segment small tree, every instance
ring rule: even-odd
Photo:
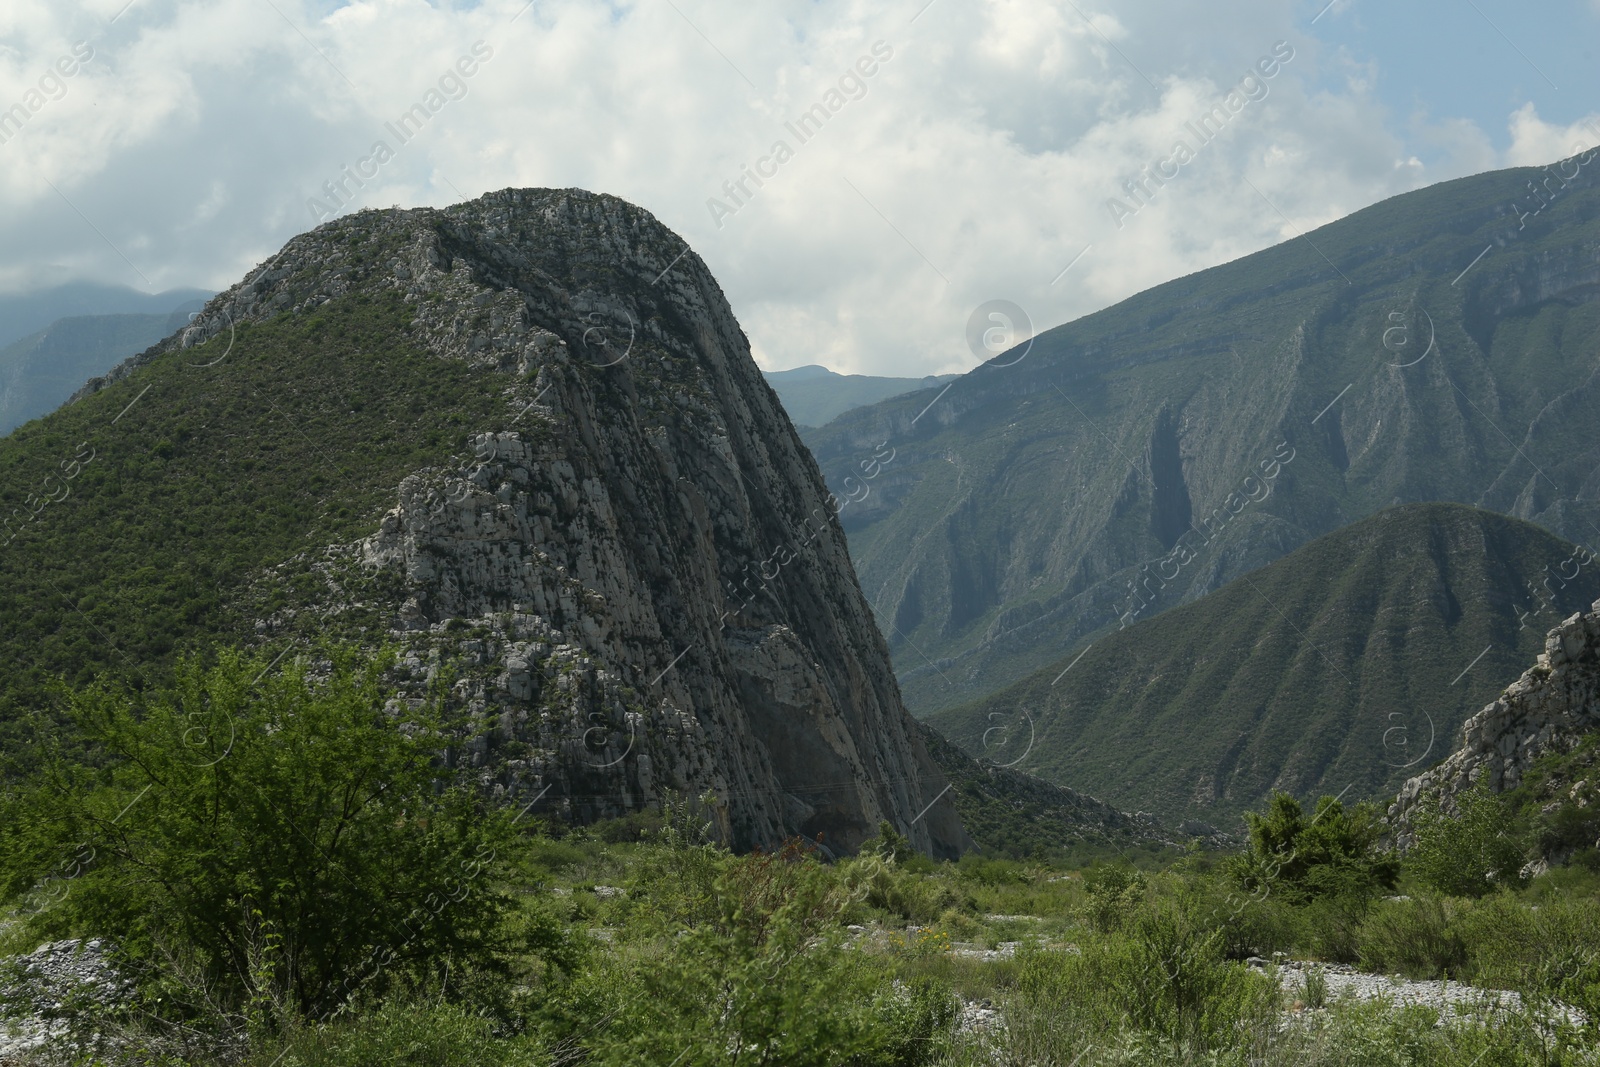
[[[431,707],[398,722],[387,715],[383,674],[394,658],[336,649],[327,679],[314,681],[301,665],[270,674],[263,659],[229,651],[210,669],[193,657],[180,661],[173,689],[146,697],[105,683],[68,695],[69,712],[104,765],[93,767],[57,755],[11,801],[14,816],[0,831],[0,901],[33,905],[30,921],[40,936],[87,934],[113,939],[133,961],[178,960],[225,1010],[244,1011],[267,1000],[315,1017],[334,1011],[355,993],[379,993],[468,966],[495,968],[504,964],[501,921],[511,901],[496,884],[516,838],[507,813],[485,811],[463,790],[434,791],[431,760],[448,741]],[[60,877],[61,856],[80,856],[68,879]]]
[[[880,820],[877,834],[862,843],[860,852],[864,854],[876,854],[891,862],[902,864],[919,854],[906,836],[902,834],[887,820]]]
[[[1521,885],[1525,851],[1517,829],[1517,821],[1503,800],[1480,781],[1455,796],[1456,815],[1444,812],[1438,794],[1429,795],[1418,807],[1411,820],[1416,839],[1406,856],[1406,866],[1426,884],[1447,895],[1480,897],[1498,887]]]
[[[1265,814],[1245,813],[1251,841],[1247,852],[1234,860],[1231,870],[1237,881],[1252,892],[1276,892],[1292,904],[1321,897],[1354,893],[1362,896],[1395,887],[1400,864],[1393,855],[1378,849],[1383,830],[1376,808],[1367,802],[1347,810],[1337,798],[1324,795],[1308,820],[1298,799],[1279,791],[1273,794]]]

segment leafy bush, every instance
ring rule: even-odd
[[[1521,842],[1512,810],[1480,781],[1455,796],[1457,812],[1453,817],[1442,809],[1438,795],[1430,795],[1418,808],[1411,819],[1416,840],[1406,856],[1406,865],[1419,879],[1437,891],[1448,895],[1478,897],[1501,887],[1521,885],[1526,881],[1520,873],[1525,861],[1525,848]]]
[[[625,973],[614,976],[604,1014],[609,1023],[583,1042],[592,1065],[618,1065],[663,1061],[692,1048],[696,1064],[851,1065],[894,1067],[928,1062],[939,1033],[947,1029],[954,1013],[948,992],[930,987],[895,989],[885,963],[845,947],[840,919],[853,900],[868,892],[862,869],[828,868],[800,842],[792,842],[776,853],[724,858],[713,884],[710,912],[688,928],[671,922],[657,928],[647,955]],[[683,918],[687,913],[668,908],[654,914]]]
[[[1337,798],[1324,796],[1308,821],[1298,800],[1287,794],[1274,792],[1266,813],[1246,813],[1250,839],[1249,849],[1229,866],[1237,882],[1247,890],[1271,892],[1292,903],[1334,895],[1370,896],[1394,888],[1399,876],[1399,860],[1378,847],[1384,831],[1377,809],[1367,802],[1347,810]]]
[[[1129,866],[1108,865],[1098,868],[1086,877],[1088,898],[1083,911],[1084,917],[1092,929],[1102,933],[1119,931],[1129,922],[1143,902],[1148,882],[1141,872]]]
[[[952,909],[971,908],[974,903],[947,879],[927,877],[901,867],[891,859],[885,859],[879,852],[865,852],[852,860],[849,866],[861,880],[864,887],[861,900],[867,906],[915,923],[932,923]]]
[[[1455,923],[1448,901],[1436,895],[1420,894],[1407,899],[1381,901],[1374,906],[1360,929],[1358,949],[1362,967],[1384,973],[1400,973],[1416,979],[1431,979],[1449,976],[1460,977],[1469,960],[1467,945]]]
[[[318,1018],[338,1009],[356,992],[373,995],[476,968],[506,974],[512,951],[559,950],[559,933],[546,924],[523,927],[539,944],[528,944],[506,924],[514,902],[498,886],[517,841],[508,813],[486,812],[466,792],[434,789],[431,759],[446,742],[441,726],[424,710],[402,728],[387,715],[383,675],[393,658],[333,648],[328,677],[315,681],[303,665],[272,674],[263,658],[227,651],[208,669],[194,656],[180,662],[174,689],[144,695],[101,683],[67,695],[71,716],[104,765],[91,767],[57,756],[12,798],[21,815],[0,827],[0,897],[40,905],[27,919],[38,936],[81,934],[111,938],[151,983],[164,980],[170,998],[204,998],[231,1012],[274,1008]],[[53,877],[63,856],[86,856],[70,880]]]
[[[359,1016],[331,1025],[293,1029],[282,1043],[270,1043],[252,1058],[251,1067],[454,1067],[465,1064],[494,1064],[506,1067],[545,1067],[550,1061],[542,1042],[530,1037],[506,1039],[493,1033],[490,1021],[457,1004],[434,1001],[391,1001]]]
[[[1024,1013],[1036,1019],[1047,1009],[1060,1017],[1058,1030],[1065,1035],[1110,1035],[1129,1029],[1165,1040],[1209,1048],[1225,1048],[1248,1022],[1261,1016],[1277,998],[1269,983],[1261,976],[1223,958],[1221,928],[1202,919],[1189,902],[1159,898],[1122,919],[1125,931],[1084,939],[1077,952],[1023,952],[1018,984]]]
[[[1600,913],[1593,900],[1573,895],[1546,901],[1534,908],[1507,894],[1495,894],[1468,910],[1459,925],[1470,955],[1472,977],[1481,984],[1513,989],[1532,999],[1557,998],[1588,1013],[1590,1019],[1600,1023]]]

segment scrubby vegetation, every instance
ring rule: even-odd
[[[1384,850],[1374,809],[1325,798],[1310,812],[1282,795],[1251,820],[1249,846],[1234,857],[1194,850],[1172,862],[1072,864],[970,853],[954,864],[923,858],[888,824],[855,857],[835,857],[799,839],[770,852],[734,856],[713,839],[709,797],[578,830],[486,808],[475,795],[442,780],[434,757],[454,728],[422,708],[396,730],[382,681],[384,666],[332,648],[321,665],[272,666],[235,653],[180,661],[170,691],[143,694],[100,685],[60,693],[85,743],[60,746],[4,798],[0,821],[0,890],[9,913],[0,955],[26,951],[49,936],[107,937],[137,991],[111,1007],[63,1001],[78,1043],[61,1054],[84,1063],[232,1063],[256,1067],[467,1064],[626,1065],[1330,1064],[1594,1064],[1600,1028],[1600,878],[1577,865],[1521,880],[1479,877],[1452,893],[1425,861],[1404,865]],[[1274,962],[1287,957],[1342,962],[1419,979],[1451,978],[1522,994],[1518,1006],[1444,1020],[1432,1009],[1341,999],[1317,970],[1292,978]],[[1419,855],[1460,844],[1461,823],[1424,823]],[[1563,1019],[1558,1004],[1588,1015]]]

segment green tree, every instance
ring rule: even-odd
[[[1443,810],[1438,794],[1431,794],[1419,805],[1411,820],[1416,839],[1406,855],[1406,866],[1429,886],[1447,895],[1480,897],[1499,887],[1520,885],[1526,850],[1518,830],[1519,824],[1509,806],[1481,782],[1455,795],[1455,815]]]
[[[21,904],[40,937],[80,934],[111,938],[133,964],[170,960],[224,1010],[241,1011],[269,1002],[312,1017],[338,1010],[354,993],[379,995],[508,967],[511,901],[499,881],[518,839],[508,813],[487,811],[462,789],[435,789],[432,761],[448,741],[433,704],[398,721],[386,711],[385,672],[394,658],[338,648],[322,678],[295,664],[273,674],[262,658],[226,650],[209,669],[195,656],[179,663],[174,688],[145,696],[107,683],[66,694],[68,711],[99,760],[96,767],[56,754],[5,801],[8,817],[0,830],[0,901]]]
[[[1230,869],[1237,881],[1250,892],[1273,892],[1292,904],[1323,897],[1352,894],[1365,895],[1394,888],[1399,875],[1399,860],[1378,846],[1384,831],[1376,808],[1367,802],[1347,810],[1336,797],[1322,796],[1311,818],[1307,818],[1298,799],[1275,791],[1265,813],[1246,813],[1250,842],[1247,852],[1234,860]]]
[[[878,855],[889,861],[902,864],[910,860],[918,854],[908,838],[902,834],[887,820],[880,820],[877,834],[863,842],[859,851]]]

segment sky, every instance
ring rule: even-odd
[[[1600,142],[1600,0],[1240,1],[1219,5],[1163,0],[819,0],[737,4],[729,0],[500,0],[432,4],[416,0],[5,0],[0,10],[0,293],[85,279],[156,291],[185,286],[225,289],[296,234],[351,210],[453,204],[505,186],[579,187],[615,194],[644,207],[692,244],[719,280],[765,370],[820,363],[842,372],[917,376],[971,370],[993,347],[1095,311],[1157,284],[1279,243],[1397,193],[1488,169],[1549,163]]]

